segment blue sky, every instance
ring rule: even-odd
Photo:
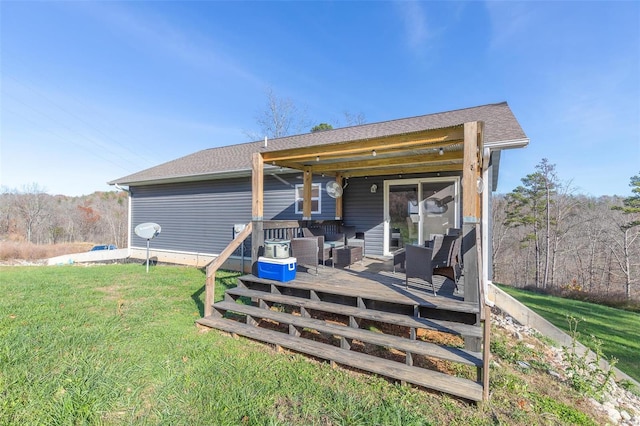
[[[503,101],[507,101],[531,141],[529,148],[503,153],[498,192],[510,192],[545,157],[556,166],[559,177],[587,195],[630,195],[629,179],[640,172],[640,2],[142,2],[1,2],[0,7],[0,185],[16,189],[35,182],[53,194],[79,195],[112,188],[105,182],[206,148],[249,141],[246,132],[257,132],[256,115],[265,108],[267,89],[305,109],[311,123],[343,121],[344,113],[363,114],[369,123]]]

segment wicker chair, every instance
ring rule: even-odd
[[[302,228],[303,236],[309,238],[317,238],[319,250],[318,253],[318,260],[324,267],[327,260],[332,260],[332,266],[333,264],[333,249],[344,247],[344,234],[340,233],[329,234],[325,234],[323,228]]]
[[[458,290],[457,283],[461,272],[460,263],[460,253],[461,237],[454,235],[437,236],[433,241],[432,239],[433,257],[432,263],[433,269],[433,274],[446,277],[454,281],[456,290]]]
[[[418,278],[430,284],[435,297],[437,295],[434,283],[432,278],[433,270],[432,261],[433,249],[429,247],[425,247],[416,245],[405,245],[405,268],[406,272],[405,285],[408,289],[409,278]]]
[[[351,247],[353,246],[362,247],[362,252],[364,257],[365,251],[365,239],[364,232],[356,232],[356,227],[354,226],[344,225],[341,229],[345,239],[345,245]]]
[[[309,269],[314,266],[316,275],[318,274],[318,249],[319,251],[318,240],[315,236],[310,238],[293,238],[291,241],[291,248],[292,256],[296,258],[297,264],[306,266]]]

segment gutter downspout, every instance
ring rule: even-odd
[[[491,190],[488,185],[489,179],[488,167],[491,156],[491,150],[497,150],[523,148],[529,145],[530,139],[525,137],[525,138],[497,142],[490,144],[485,144],[483,151],[483,156],[482,177],[483,181],[482,204],[482,220],[481,224],[482,230],[482,239],[483,249],[482,254],[483,270],[482,283],[484,287],[485,302],[488,306],[493,307],[495,303],[488,299],[489,290],[489,286],[493,284],[488,278],[489,240],[488,233],[489,227],[488,218],[490,213],[489,208],[489,200]]]
[[[489,184],[489,164],[491,156],[491,149],[485,147],[483,151],[482,174],[482,183],[483,187],[482,194],[482,217],[481,221],[482,243],[482,276],[481,278],[484,289],[484,301],[487,306],[492,307],[494,306],[494,302],[489,299],[489,285],[493,283],[489,280],[489,268],[489,245],[491,242],[489,238],[489,223],[488,218],[490,213],[489,208],[489,202],[491,191]]]
[[[127,192],[128,196],[128,217],[127,248],[127,257],[131,256],[131,250],[132,233],[131,235],[132,227],[132,196],[130,188],[125,188],[116,183],[114,184],[115,188],[122,191]]]

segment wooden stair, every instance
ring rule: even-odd
[[[275,345],[347,366],[449,394],[472,401],[483,400],[483,386],[481,378],[483,363],[482,353],[424,341],[417,339],[418,330],[432,330],[453,335],[478,339],[482,337],[482,327],[468,323],[476,318],[477,305],[437,297],[398,293],[397,297],[371,292],[366,293],[356,288],[314,284],[295,281],[285,283],[263,279],[249,275],[238,278],[238,287],[227,290],[224,300],[213,305],[213,314],[197,321],[199,324]],[[476,367],[478,381],[453,376],[417,366],[414,361],[416,355]],[[352,349],[354,341],[404,352],[404,363],[359,352]],[[388,334],[361,328],[364,321],[395,326],[408,329],[408,333]],[[261,327],[262,319],[282,325],[282,331]],[[346,324],[326,321],[327,314],[342,321]],[[311,340],[318,333],[330,338],[322,341]],[[238,303],[241,298],[252,301],[251,305]],[[231,318],[240,317],[245,318],[245,324]],[[425,318],[425,313],[436,318]],[[450,319],[460,317],[460,322]],[[279,310],[272,310],[275,304]]]

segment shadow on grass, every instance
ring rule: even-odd
[[[215,286],[215,296],[214,303],[222,299],[226,290],[237,286],[237,279],[242,273],[232,271],[220,270],[216,273]],[[197,289],[191,296],[198,310],[200,317],[204,317],[204,302],[205,296],[204,296],[206,284]],[[206,275],[206,270],[202,272]]]

